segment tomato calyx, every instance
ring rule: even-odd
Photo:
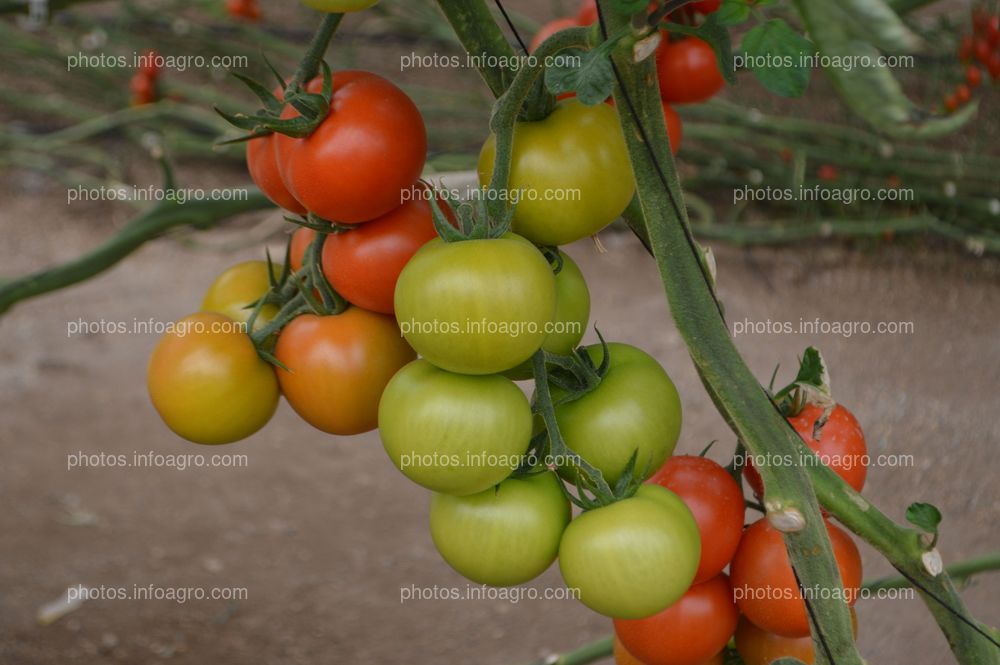
[[[776,392],[773,392],[774,375],[771,380],[772,385],[769,389],[773,401],[785,417],[796,416],[808,405],[816,405],[824,408],[825,416],[816,423],[820,429],[826,418],[836,405],[832,395],[826,364],[820,352],[814,347],[809,346],[803,354],[797,375],[791,383]]]
[[[428,199],[432,210],[432,218],[435,229],[441,239],[447,243],[475,240],[497,239],[510,232],[514,211],[513,206],[503,208],[492,215],[484,197],[477,197],[472,201],[463,202],[456,206],[453,201],[446,192],[441,191]],[[437,197],[442,198],[449,212],[454,212],[454,221],[445,211]]]

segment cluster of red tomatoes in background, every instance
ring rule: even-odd
[[[258,21],[262,15],[257,0],[226,0],[225,5],[226,11],[231,17],[250,21]]]
[[[681,119],[671,105],[703,102],[718,93],[724,85],[724,79],[719,69],[713,49],[704,41],[695,37],[686,37],[672,42],[665,30],[662,35],[663,40],[655,55],[664,113],[672,152],[676,154],[682,140],[683,132]],[[534,51],[544,40],[563,29],[594,24],[598,19],[596,0],[584,0],[574,17],[557,18],[545,24],[533,37],[529,50]],[[697,16],[706,16],[718,10],[722,0],[702,0],[687,5],[671,16],[671,20],[697,21]]]
[[[970,101],[972,96],[972,90],[980,86],[984,79],[984,73],[988,73],[992,81],[996,82],[1000,77],[1000,15],[989,13],[985,8],[977,7],[972,10],[972,18],[973,34],[964,36],[960,42],[958,53],[960,61],[965,64],[965,81],[957,86],[954,91],[944,98],[944,108],[951,113]]]
[[[679,600],[658,614],[635,620],[615,619],[615,653],[617,665],[702,665],[723,663],[724,648],[732,638],[745,665],[766,665],[781,657],[794,657],[810,665],[815,660],[806,609],[780,533],[764,517],[744,528],[743,490],[728,472],[713,461],[697,457],[674,456],[648,481],[669,488],[681,498],[694,516],[701,537],[701,556],[695,582]],[[828,415],[821,406],[809,405],[788,421],[808,446],[855,490],[862,490],[867,471],[867,448],[860,426],[849,411],[838,404]],[[848,604],[853,605],[860,589],[862,570],[859,551],[846,531],[826,521]],[[758,498],[764,491],[758,472],[748,463],[743,474]],[[825,422],[817,433],[816,424],[826,415]],[[722,571],[729,566],[728,576]]]
[[[142,64],[133,75],[129,83],[129,88],[131,95],[131,106],[139,106],[154,103],[159,97],[158,83],[161,71],[158,61],[158,55],[156,51],[150,50],[143,57]]]

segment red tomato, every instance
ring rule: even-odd
[[[575,18],[578,25],[585,26],[595,23],[599,19],[597,4],[596,0],[582,0]]]
[[[759,628],[787,637],[802,637],[808,635],[810,631],[805,604],[799,591],[781,533],[775,529],[764,518],[747,527],[730,567],[731,580],[737,605],[740,611]],[[854,542],[846,532],[824,519],[844,586],[843,595],[850,606],[856,601],[861,582],[862,570],[860,555]]]
[[[664,100],[663,106],[668,135],[672,153],[676,154],[679,149],[682,140],[683,130],[681,119],[675,110]]]
[[[557,18],[543,25],[534,36],[529,46],[529,52],[533,52],[547,39],[554,34],[562,30],[569,28],[579,27],[577,22],[571,18]]]
[[[834,408],[822,429],[818,440],[813,437],[814,425],[825,409],[815,405],[807,405],[798,415],[788,418],[789,422],[810,449],[814,451],[824,462],[853,488],[859,492],[863,489],[867,474],[867,447],[863,433],[857,420],[847,409],[839,404]],[[759,473],[754,469],[752,461],[748,458],[744,471],[744,476],[757,496],[763,496],[763,485]]]
[[[993,81],[1000,79],[1000,52],[995,52],[990,58],[987,64],[987,68]]]
[[[736,648],[744,665],[768,665],[781,658],[795,658],[808,665],[815,663],[815,653],[811,636],[799,637],[785,637],[762,630],[756,626],[745,617],[741,617],[735,635]],[[856,638],[858,629],[856,612],[850,608],[853,632]]]
[[[992,54],[993,50],[989,43],[986,39],[975,39],[973,52],[977,60],[982,64],[987,65]]]
[[[298,227],[292,236],[290,249],[289,264],[293,272],[296,272],[302,268],[305,254],[309,246],[315,237],[316,232],[311,229],[304,227]]]
[[[958,52],[959,59],[966,62],[972,58],[974,47],[974,42],[972,36],[963,36],[960,41]]]
[[[259,20],[261,13],[258,5],[257,0],[226,0],[226,8],[229,15],[235,18],[240,18],[255,21]]]
[[[302,315],[296,318],[283,329],[279,335],[274,354],[288,370],[278,368],[276,372],[281,390],[292,407],[304,420],[320,430],[333,434],[350,435],[370,431],[376,427],[379,400],[387,383],[402,366],[415,359],[416,355],[403,338],[393,318],[352,306],[342,314],[331,316]]]
[[[394,314],[393,300],[396,282],[402,269],[417,250],[430,240],[437,236],[432,219],[431,204],[425,200],[412,200],[373,221],[343,232],[330,234],[324,243],[322,259],[323,271],[332,287],[349,302],[369,310],[386,314]]]
[[[960,106],[968,103],[971,99],[971,89],[965,84],[960,84],[956,89],[954,94]]]
[[[701,665],[721,652],[735,631],[739,617],[728,578],[722,573],[703,583],[693,585],[680,599],[666,609],[647,618],[632,620],[614,619],[615,635],[626,651],[646,665]]]
[[[129,85],[130,92],[132,93],[131,104],[134,106],[140,106],[153,103],[157,100],[156,91],[156,86],[154,77],[140,70],[131,77]]]
[[[996,48],[1000,43],[1000,16],[996,15],[993,15],[988,17],[985,30],[987,40],[991,47]]]
[[[359,223],[374,219],[401,205],[403,190],[409,189],[417,180],[423,167],[427,145],[426,131],[419,111],[406,94],[386,79],[365,71],[340,71],[333,74],[333,95],[329,115],[309,137],[297,138],[276,134],[276,148],[281,176],[289,191],[308,209],[322,218],[339,223]],[[322,82],[317,79],[308,84],[311,92],[320,92]],[[297,111],[289,104],[283,113],[284,118],[296,117]]]
[[[978,87],[982,81],[982,70],[974,65],[968,65],[966,72],[966,81],[969,86],[973,88]]]
[[[148,49],[143,55],[141,61],[141,65],[138,69],[139,72],[144,74],[155,80],[160,75],[161,71],[159,57],[159,53],[154,49]]]
[[[707,43],[700,39],[693,37],[674,42],[665,41],[656,54],[661,96],[664,101],[676,103],[694,103],[704,101],[715,95],[724,86],[724,80],[718,67],[714,51]]]
[[[306,209],[288,190],[281,178],[275,152],[275,135],[271,134],[246,141],[246,158],[248,170],[255,184],[272,202],[290,212],[300,215],[306,214]]]
[[[673,456],[646,482],[658,484],[669,489],[679,496],[692,513],[701,537],[701,556],[694,583],[698,584],[716,576],[729,564],[739,544],[743,531],[745,507],[742,491],[739,485],[723,467],[710,459],[694,456]]]
[[[943,103],[945,108],[948,112],[953,112],[958,109],[959,103],[956,94],[950,94],[946,96]]]
[[[707,15],[716,11],[721,7],[722,0],[701,0],[686,5],[692,10],[703,15]]]
[[[824,164],[817,169],[817,177],[821,180],[832,182],[836,181],[839,176],[839,171],[834,165]]]

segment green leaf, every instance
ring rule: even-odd
[[[808,85],[811,73],[808,60],[803,57],[815,53],[815,48],[810,41],[795,31],[783,19],[772,19],[761,25],[756,26],[744,35],[741,46],[748,68],[752,70],[762,85],[775,94],[786,97],[799,97],[804,93]]]
[[[931,504],[930,503],[913,503],[906,509],[906,518],[908,522],[928,533],[937,535],[938,526],[942,519],[942,515],[938,508]]]
[[[613,10],[618,13],[627,14],[633,14],[645,10],[649,4],[647,0],[614,0],[611,4]]]
[[[733,63],[731,38],[728,30],[724,24],[719,21],[717,13],[713,13],[699,26],[691,26],[667,21],[662,23],[660,27],[670,32],[688,35],[701,39],[710,45],[715,53],[718,66],[725,80],[731,84],[735,82],[735,71]]]
[[[783,657],[771,662],[771,665],[805,665],[803,662],[796,658],[792,657]]]
[[[598,48],[590,51],[584,51],[580,49],[570,49],[563,52],[567,57],[558,58],[556,63],[545,70],[545,83],[547,88],[556,95],[567,92],[575,92],[578,100],[589,107],[603,102],[612,94],[614,83],[614,75],[609,56],[605,49]]]
[[[741,24],[749,18],[751,11],[747,0],[724,0],[721,6],[714,14],[719,23],[725,26],[732,26]]]
[[[808,347],[805,351],[801,360],[799,370],[794,383],[801,385],[805,384],[818,388],[824,392],[829,394],[829,380],[825,364],[821,354],[815,347]]]

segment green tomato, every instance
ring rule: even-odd
[[[202,311],[220,313],[235,321],[247,322],[253,310],[249,306],[265,295],[270,290],[270,281],[268,276],[267,263],[263,261],[252,260],[233,265],[221,273],[210,286],[205,295],[201,307]],[[278,306],[273,304],[263,306],[255,322],[255,328],[260,328],[272,319],[277,314]],[[273,275],[276,279],[281,276],[282,268],[281,264],[272,264]]]
[[[489,374],[506,371],[530,358],[544,342],[556,309],[556,282],[549,264],[535,247],[519,236],[509,234],[497,239],[470,240],[447,243],[439,239],[432,240],[417,251],[404,268],[397,281],[394,300],[397,319],[404,337],[421,356],[441,368],[465,374]]]
[[[635,186],[624,137],[614,109],[604,103],[588,107],[573,99],[559,101],[553,112],[543,120],[517,123],[508,185],[512,202],[517,198],[513,219],[513,231],[540,245],[564,245],[596,233],[619,217],[632,199]],[[492,177],[496,150],[495,136],[491,135],[481,150],[478,167],[480,183],[486,187]]]
[[[565,252],[559,251],[562,258],[562,269],[555,275],[556,289],[556,308],[552,329],[542,345],[543,349],[555,354],[568,355],[578,346],[585,332],[590,314],[590,293],[582,273],[577,264]],[[514,380],[524,380],[532,377],[532,367],[530,359],[504,374]]]
[[[682,500],[665,488],[655,485],[642,485],[633,497],[583,513],[566,528],[559,549],[560,568],[567,587],[578,591],[580,600],[588,607],[603,615],[620,619],[641,619],[661,611],[679,599],[693,583],[700,557],[700,542],[697,524]]]
[[[379,403],[378,423],[383,444],[394,465],[411,480],[433,491],[458,495],[467,495],[483,491],[501,482],[520,464],[530,442],[532,423],[531,409],[526,397],[514,383],[499,375],[472,376],[452,373],[441,369],[424,360],[416,360],[402,368],[387,385]]]
[[[620,477],[633,453],[638,450],[635,471],[647,478],[661,466],[676,446],[681,427],[681,402],[676,388],[668,375],[655,359],[636,347],[619,343],[609,343],[610,367],[598,387],[576,400],[557,406],[555,410],[560,431],[568,447],[601,471],[608,483],[614,485]],[[602,346],[598,344],[587,347],[587,352],[597,366],[603,359]],[[553,398],[558,399],[565,394],[563,390],[553,387]],[[563,467],[562,472],[569,479],[573,470]]]
[[[431,534],[436,547],[447,563],[459,573],[477,583],[495,586],[511,586],[527,582],[544,572],[556,558],[562,534],[571,518],[570,504],[560,489],[561,482],[554,473],[544,472],[522,478],[508,478],[495,488],[465,497],[436,494],[431,499],[430,518]]]
[[[331,13],[345,13],[361,11],[369,8],[377,4],[378,0],[302,0],[303,4],[315,10]]]

